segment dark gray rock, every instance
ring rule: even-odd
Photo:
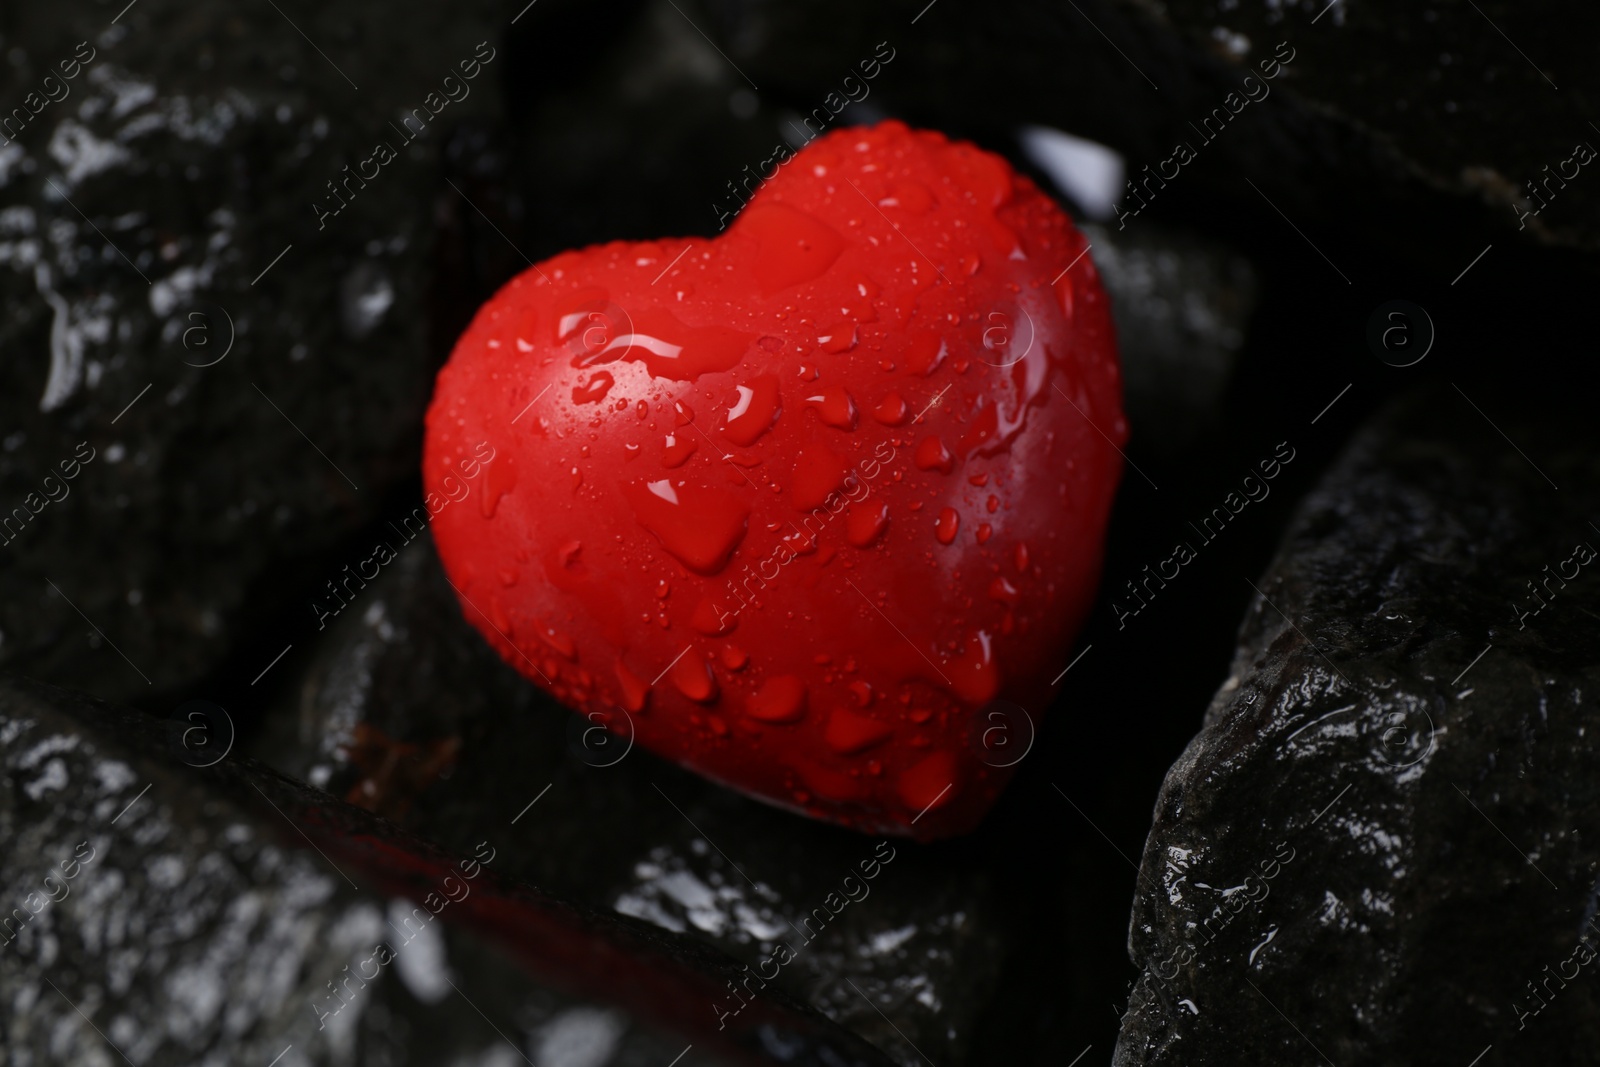
[[[496,869],[567,898],[591,903],[712,945],[752,968],[762,968],[785,941],[795,956],[776,983],[908,1065],[918,1061],[916,1047],[939,1062],[959,1062],[972,1043],[975,1020],[993,991],[1002,953],[1000,911],[986,873],[950,853],[901,841],[885,844],[752,802],[631,746],[621,719],[614,734],[569,712],[510,669],[466,623],[427,537],[417,539],[330,627],[298,690],[298,709],[269,712],[257,755],[358,804],[379,810],[451,852],[476,841],[487,810],[518,815]],[[716,1017],[709,1002],[697,1009],[709,1023]]]
[[[0,114],[47,91],[61,97],[0,131],[0,350],[0,523],[0,662],[113,698],[173,691],[217,670],[230,654],[263,664],[283,645],[241,649],[277,608],[294,561],[326,551],[375,513],[386,487],[413,475],[433,369],[444,355],[426,343],[434,201],[443,191],[438,167],[447,129],[465,119],[491,121],[499,109],[495,63],[450,90],[442,80],[501,31],[498,3],[416,8],[397,20],[388,4],[358,3],[297,14],[299,32],[275,8],[143,0],[111,26],[120,5],[20,7],[5,17]],[[396,127],[416,107],[431,118],[409,146]],[[345,207],[322,218],[314,206],[339,207],[327,183],[350,175]],[[366,164],[384,140],[397,158]]]
[[[710,1007],[742,972],[730,959],[676,934],[568,904],[507,878],[505,859],[515,835],[512,811],[479,812],[467,853],[435,850],[384,821],[247,761],[233,759],[149,717],[34,682],[0,680],[0,900],[0,1054],[16,1067],[61,1063],[216,1064],[434,1064],[536,1062],[543,1067],[661,1067],[694,1046],[693,1063],[786,1063],[868,1067],[889,1062],[867,1044],[769,988],[721,1029]]]
[[[1174,458],[1212,428],[1222,409],[1222,400],[1243,348],[1258,291],[1257,272],[1246,257],[1216,242],[1152,225],[1122,229],[1107,225],[1085,224],[1080,226],[1094,248],[1094,260],[1112,303],[1123,377],[1125,410],[1131,424],[1138,427],[1139,444],[1166,460]]]
[[[1488,406],[1503,437],[1457,388],[1433,390],[1388,407],[1303,504],[1243,623],[1231,676],[1218,691],[1199,734],[1167,775],[1144,856],[1130,930],[1130,956],[1143,971],[1123,1020],[1116,1064],[1468,1064],[1493,1046],[1481,1063],[1600,1063],[1600,986],[1592,971],[1600,845],[1590,830],[1600,810],[1593,696],[1600,676],[1600,618],[1590,608],[1596,587],[1600,471],[1592,418],[1567,415],[1546,396],[1517,415],[1507,395],[1469,385],[1473,400]]]

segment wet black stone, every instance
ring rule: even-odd
[[[397,20],[386,3],[328,6],[295,16],[313,46],[269,4],[251,8],[143,0],[111,26],[121,4],[86,10],[41,4],[7,13],[0,114],[19,104],[76,51],[93,59],[65,84],[69,94],[9,132],[0,147],[0,426],[0,540],[0,662],[113,698],[169,693],[232,664],[264,666],[284,644],[257,638],[299,561],[319,556],[375,514],[385,490],[416,470],[422,411],[442,352],[430,346],[427,323],[435,197],[454,194],[440,180],[440,155],[450,127],[499,115],[498,72],[491,62],[409,147],[393,125],[442,87],[444,77],[502,31],[497,4],[419,7]],[[338,205],[325,183],[357,171],[382,139],[399,153],[368,182],[353,179],[339,214],[320,219],[312,204]],[[59,466],[93,456],[65,483]]]
[[[635,921],[569,905],[506,876],[513,813],[479,811],[467,853],[435,848],[360,810],[236,756],[213,764],[204,747],[146,716],[35,682],[0,680],[0,901],[0,1054],[15,1067],[62,1063],[214,1064],[434,1064],[515,1060],[659,1067],[694,1046],[694,1063],[782,1062],[832,1067],[888,1064],[871,1046],[770,988],[720,1030],[711,1011],[697,1012],[740,973],[734,962],[694,941]]]
[[[255,751],[265,760],[390,817],[449,851],[469,845],[487,810],[517,816],[496,868],[559,895],[627,915],[713,946],[753,968],[764,968],[782,941],[796,954],[775,983],[908,1065],[920,1061],[915,1046],[939,1062],[957,1062],[970,1050],[976,1018],[993,993],[1002,956],[1001,909],[986,874],[950,852],[899,840],[886,844],[750,801],[629,745],[624,721],[616,735],[564,709],[505,665],[465,620],[427,537],[420,537],[333,622],[296,692],[299,707],[271,711]],[[739,1004],[728,994],[691,1007],[708,1024]]]
[[[1593,705],[1600,660],[1600,625],[1590,607],[1598,578],[1591,546],[1600,546],[1594,422],[1567,414],[1549,398],[1517,410],[1505,396],[1473,395],[1494,410],[1499,432],[1459,389],[1439,388],[1393,404],[1365,430],[1301,507],[1244,620],[1233,665],[1197,736],[1171,770],[1157,802],[1130,924],[1130,955],[1143,972],[1123,1019],[1116,1064],[1470,1063],[1492,1044],[1489,1062],[1596,1063],[1600,986],[1574,956],[1581,940],[1600,945],[1594,921],[1600,847],[1589,830],[1600,810]],[[1551,596],[1540,609],[1526,583],[1548,581]]]
[[[1154,225],[1121,229],[1111,225],[1084,224],[1080,227],[1094,248],[1095,264],[1110,299],[1115,321],[1124,389],[1124,408],[1142,449],[1172,461],[1215,426],[1225,393],[1244,346],[1259,287],[1257,270],[1245,256],[1221,243]]]

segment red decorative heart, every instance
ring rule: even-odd
[[[1053,203],[994,154],[888,121],[828,134],[792,156],[721,237],[610,244],[559,255],[516,277],[480,310],[439,376],[427,423],[424,476],[438,549],[468,617],[507,661],[572,708],[703,774],[770,803],[874,833],[934,838],[972,829],[1025,751],[1094,592],[1125,431],[1110,310],[1082,237]]]

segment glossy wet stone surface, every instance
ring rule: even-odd
[[[1166,777],[1142,861],[1129,945],[1142,974],[1123,1020],[1116,1064],[1227,1064],[1304,1062],[1325,1055],[1332,1063],[1469,1063],[1492,1044],[1494,1062],[1591,1062],[1597,1015],[1579,940],[1595,945],[1593,887],[1600,856],[1588,832],[1600,805],[1594,774],[1593,694],[1600,657],[1600,629],[1592,612],[1596,457],[1594,432],[1543,405],[1497,419],[1513,448],[1457,390],[1443,387],[1394,405],[1364,430],[1300,508],[1243,624],[1231,673],[1212,702],[1204,727]]]
[[[504,862],[514,834],[509,814],[479,815],[477,841],[461,854],[430,846],[383,821],[252,763],[231,758],[201,769],[202,747],[149,717],[31,682],[0,685],[0,734],[5,744],[5,779],[0,806],[6,908],[0,988],[8,1064],[140,1063],[418,1064],[533,1060],[541,1064],[664,1064],[693,1044],[697,1062],[744,1063],[773,1056],[787,1062],[868,1067],[889,1062],[868,1045],[770,988],[721,1029],[709,1010],[696,1014],[740,974],[735,962],[671,933],[569,904],[520,883]]]
[[[253,644],[262,615],[280,607],[283,579],[371,517],[387,489],[416,469],[419,421],[433,376],[426,321],[434,194],[447,127],[499,113],[492,64],[409,145],[388,124],[397,101],[422,98],[488,35],[482,8],[422,11],[377,54],[355,58],[353,47],[385,9],[350,5],[305,27],[343,58],[360,92],[266,6],[250,11],[145,0],[119,23],[51,5],[21,10],[9,21],[0,97],[19,101],[75,53],[88,57],[62,99],[45,107],[0,150],[0,349],[0,496],[9,564],[0,569],[0,662],[110,697],[147,696],[191,685],[240,657],[265,664],[284,644]],[[351,183],[344,208],[326,187],[387,137],[400,154],[371,181]]]

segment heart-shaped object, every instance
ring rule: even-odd
[[[863,830],[933,838],[970,830],[1026,752],[1095,590],[1126,429],[1110,311],[1084,240],[1057,206],[997,156],[894,121],[822,136],[782,165],[721,237],[609,244],[559,255],[516,277],[479,311],[440,374],[428,419],[423,473],[438,550],[468,618],[510,664],[575,710],[661,755],[762,800]]]

